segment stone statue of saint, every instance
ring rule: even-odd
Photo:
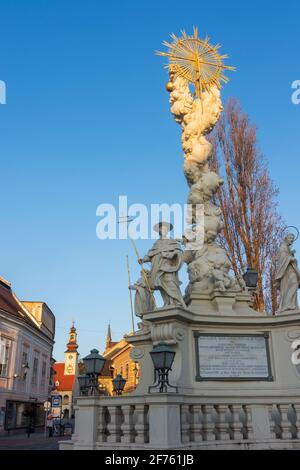
[[[155,303],[154,299],[153,294],[150,290],[151,281],[150,278],[150,272],[147,270],[141,270],[141,276],[135,284],[129,286],[129,289],[135,290],[135,298],[134,305],[135,315],[139,317],[143,317],[143,314],[147,313],[147,312],[155,310]],[[146,282],[145,276],[147,276],[147,280]]]
[[[151,284],[155,290],[159,290],[162,296],[164,303],[164,307],[174,305],[186,306],[181,293],[178,272],[183,263],[183,253],[179,244],[176,240],[168,239],[167,235],[173,228],[171,224],[165,222],[161,222],[155,225],[154,230],[159,233],[160,238],[156,241],[145,257],[140,262],[140,264],[151,262],[150,278]]]
[[[297,265],[297,261],[295,257],[295,250],[290,249],[296,237],[292,234],[285,235],[285,237],[277,253],[276,268],[276,278],[277,286],[280,292],[280,301],[279,312],[299,309],[297,298],[297,294],[300,282],[300,272]]]

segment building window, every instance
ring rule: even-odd
[[[9,344],[5,341],[1,340],[0,343],[0,377],[7,377],[8,369],[9,349]]]
[[[34,359],[33,366],[33,370],[31,383],[33,384],[37,384],[38,368],[38,358],[35,357]]]
[[[126,374],[125,377],[127,381],[129,377],[129,364],[126,364]]]
[[[23,351],[22,355],[21,372],[21,378],[25,381],[27,376],[27,372],[24,371],[24,369],[27,365],[28,367],[28,352],[24,351]]]
[[[43,387],[45,386],[46,372],[46,361],[43,361],[42,363],[41,380],[41,386]]]

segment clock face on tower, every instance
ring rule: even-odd
[[[65,356],[65,372],[63,372],[67,375],[74,375],[76,371],[76,354],[74,354],[67,352]]]

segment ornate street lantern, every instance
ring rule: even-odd
[[[245,282],[247,287],[251,289],[256,289],[258,281],[258,271],[252,268],[247,268],[247,270],[245,274],[244,273],[243,278]]]
[[[159,388],[159,393],[165,393],[168,391],[168,387],[173,388],[178,392],[178,388],[173,386],[169,384],[168,376],[174,361],[175,355],[175,351],[167,345],[162,343],[154,347],[150,354],[155,370],[158,374],[158,384],[149,387],[149,394],[153,388]]]
[[[79,382],[82,394],[99,395],[98,378],[100,376],[104,366],[106,359],[100,355],[98,349],[93,349],[88,356],[82,359],[84,364],[85,370],[85,374],[78,377]]]
[[[103,356],[99,355],[99,351],[96,349],[92,349],[89,355],[82,359],[85,367],[85,371],[87,375],[100,375],[104,366],[106,360]]]
[[[126,383],[126,379],[123,378],[121,374],[119,374],[112,380],[113,386],[113,391],[116,395],[121,396],[124,389]]]
[[[80,395],[88,395],[88,391],[90,383],[90,376],[89,376],[85,374],[81,374],[83,375],[79,375],[77,379],[78,379],[79,386],[80,390]]]

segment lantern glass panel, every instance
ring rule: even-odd
[[[87,386],[88,384],[88,377],[85,375],[80,375],[79,377],[78,375],[78,380],[80,388],[83,388]]]
[[[175,352],[166,345],[162,344],[155,347],[154,348],[150,353],[154,366],[156,370],[163,369],[170,369],[173,363],[175,355]]]
[[[113,379],[113,387],[114,391],[123,391],[124,387],[125,387],[126,381],[122,376],[123,375],[119,374]]]
[[[105,363],[105,358],[100,355],[99,356],[99,351],[95,349],[93,349],[89,355],[84,358],[83,359],[83,363],[84,362],[86,374],[91,375],[93,374],[100,375]]]
[[[173,363],[175,355],[175,352],[171,351],[165,353],[165,358],[164,360],[165,364],[165,368],[170,369]]]

